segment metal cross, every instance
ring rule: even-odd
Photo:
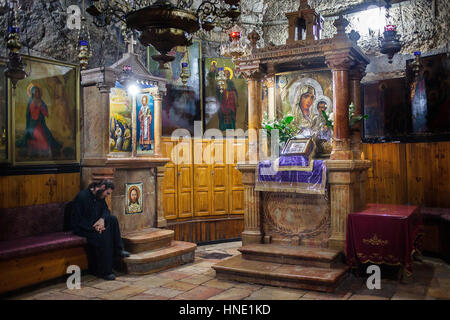
[[[127,44],[127,52],[131,54],[134,54],[134,45],[138,44],[137,43],[136,39],[135,41],[134,39],[134,35],[132,32],[130,40],[125,40],[125,41]]]

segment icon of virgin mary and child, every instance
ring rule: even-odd
[[[304,137],[313,135],[315,131],[321,140],[330,140],[332,135],[331,129],[326,127],[324,118],[322,112],[328,110],[327,101],[321,100],[315,103],[316,95],[315,89],[312,86],[306,85],[300,88],[298,101],[293,109],[296,124],[297,124],[300,130],[300,135],[304,136]],[[316,109],[313,113],[313,105],[317,105]]]

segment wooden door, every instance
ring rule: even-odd
[[[173,141],[169,138],[165,138],[162,144],[163,155],[172,160],[166,166],[163,189],[163,197],[164,213],[166,220],[174,220],[180,218],[235,215],[242,215],[244,211],[244,188],[240,171],[236,167],[238,162],[245,160],[248,148],[246,139],[225,139],[221,140],[199,139]]]
[[[194,201],[195,205],[194,212],[194,216],[199,217],[208,216],[212,210],[211,201],[211,168],[210,164],[211,160],[211,154],[208,152],[211,141],[200,139],[194,139]]]
[[[179,141],[177,147],[177,152],[176,152],[178,159],[177,165],[178,187],[178,218],[186,218],[193,217],[194,208],[193,187],[192,143],[192,139],[184,139]]]
[[[242,183],[242,174],[237,168],[237,163],[245,161],[248,148],[247,139],[228,139],[227,142],[227,160],[229,173],[228,177],[229,191],[229,210],[230,214],[244,214],[244,186]]]
[[[211,182],[212,180],[211,189],[211,209],[212,207],[211,215],[217,216],[220,215],[227,215],[229,212],[229,204],[228,197],[229,191],[228,166],[226,161],[227,159],[226,140],[212,140],[210,144],[209,143],[210,148],[208,152],[211,156]]]
[[[162,156],[171,159],[169,163],[165,165],[165,170],[163,182],[163,205],[164,215],[165,219],[170,220],[176,219],[178,216],[178,187],[177,189],[178,182],[177,171],[177,167],[173,161],[172,156],[172,151],[177,142],[167,138],[162,140]]]

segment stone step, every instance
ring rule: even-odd
[[[347,275],[349,267],[345,265],[339,265],[332,269],[326,268],[308,267],[302,266],[250,260],[244,259],[240,254],[212,266],[216,273],[218,279],[235,281],[292,288],[321,291],[326,292],[333,292],[335,289]]]
[[[127,234],[122,237],[125,249],[126,250],[133,254],[161,248],[169,247],[174,237],[174,231],[170,230],[154,228],[149,228]]]
[[[328,268],[332,268],[342,262],[342,253],[337,250],[322,248],[302,246],[291,246],[275,244],[251,244],[238,249],[242,254],[243,259],[284,264],[298,265],[310,267]]]
[[[193,262],[195,257],[195,251],[198,246],[194,243],[178,241],[173,241],[169,247],[132,254],[130,257],[123,259],[125,266],[125,271],[130,274],[148,274],[171,268],[183,264]]]

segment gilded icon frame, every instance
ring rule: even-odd
[[[10,147],[10,156],[13,166],[44,165],[71,164],[75,164],[80,163],[80,67],[79,65],[53,60],[29,56],[22,56],[25,66],[25,71],[30,75],[26,78],[18,82],[15,89],[12,88],[11,81],[8,80],[9,109],[11,114]],[[72,93],[73,100],[69,116],[73,117],[73,136],[70,138],[73,140],[70,146],[74,152],[74,156],[69,159],[57,159],[51,158],[44,160],[22,160],[17,158],[18,147],[16,146],[17,112],[17,100],[18,90],[23,90],[22,86],[26,83],[30,82],[29,86],[31,86],[32,80],[44,79],[38,75],[33,74],[33,68],[30,66],[40,64],[53,66],[55,71],[59,68],[68,68],[70,72],[74,71],[71,87],[65,86],[61,86],[62,90],[67,90]],[[63,73],[52,76],[64,77]]]
[[[143,191],[143,184],[144,183],[141,182],[137,183],[126,183],[125,186],[125,213],[126,215],[135,214],[139,214],[144,212],[144,208],[143,199],[144,198]],[[134,190],[138,191],[137,192],[137,200],[138,208],[134,209],[131,205],[131,192]]]
[[[9,82],[3,72],[6,68],[6,59],[1,57],[0,58],[0,81],[3,83],[0,87],[4,89],[0,91],[0,99],[2,100],[2,104],[0,104],[0,107],[2,107],[3,117],[0,115],[0,163],[9,163],[11,160],[11,117],[9,105],[10,105],[10,96],[8,88]],[[5,141],[3,141],[4,135],[6,136]],[[4,151],[2,150],[4,144]]]
[[[303,139],[291,138],[286,144],[283,149],[281,154],[284,156],[286,155],[295,156],[308,156],[312,153],[311,147],[313,146],[313,142],[312,139]],[[290,150],[296,145],[301,145],[301,149],[297,150]]]

